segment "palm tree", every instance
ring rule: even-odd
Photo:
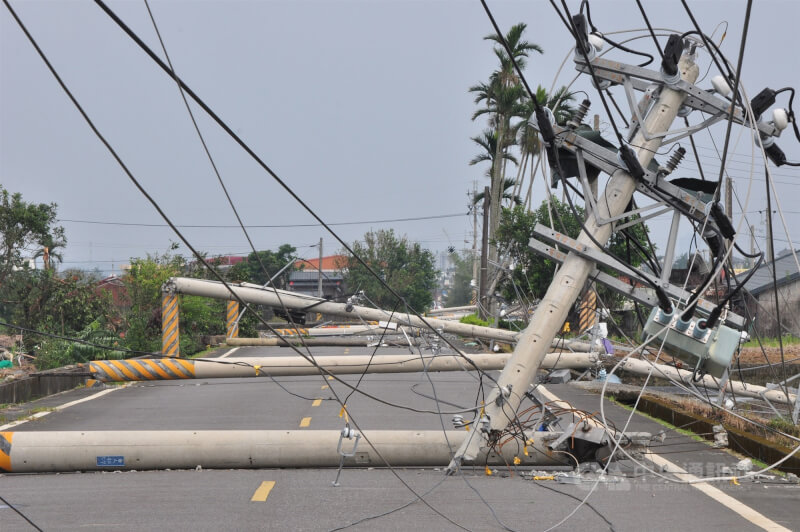
[[[520,68],[524,68],[527,58],[531,52],[543,53],[541,47],[522,39],[527,24],[521,23],[512,27],[504,37],[511,51],[510,57],[498,35],[490,35],[484,38],[497,43],[494,51],[500,63],[500,69],[492,74],[488,83],[481,83],[470,88],[470,92],[476,93],[475,103],[484,105],[473,114],[473,120],[485,114],[489,114],[489,124],[495,131],[496,142],[494,156],[489,160],[492,164],[490,171],[491,185],[490,234],[492,238],[499,224],[500,208],[502,199],[505,163],[509,158],[505,156],[509,147],[515,143],[515,135],[511,127],[511,120],[522,115],[524,111],[525,92],[514,69],[511,57],[515,60]],[[490,252],[493,261],[497,258],[496,250],[493,246]]]
[[[60,251],[56,251],[57,248],[63,248],[65,244],[64,241],[53,237],[51,234],[45,239],[41,240],[39,243],[41,247],[34,255],[34,260],[41,257],[43,261],[43,269],[46,271],[51,270],[55,270],[55,262],[59,263],[63,261],[63,256]]]
[[[522,155],[518,174],[516,179],[517,185],[513,194],[520,194],[525,178],[525,171],[530,165],[530,178],[526,200],[530,199],[530,194],[533,178],[540,162],[538,159],[535,165],[532,160],[541,150],[538,131],[531,123],[535,118],[535,105],[532,100],[528,100],[524,103],[523,120],[517,124],[515,131],[516,139]],[[536,98],[538,105],[547,107],[552,111],[557,124],[563,125],[577,112],[573,105],[574,94],[563,86],[550,95],[539,85],[536,90]]]
[[[520,196],[509,191],[509,189],[516,189],[517,181],[513,178],[506,177],[503,181],[502,188],[502,199],[506,200],[510,203],[516,205],[522,204],[522,200]],[[484,196],[484,192],[476,192],[473,197],[473,205],[476,205],[483,201]]]

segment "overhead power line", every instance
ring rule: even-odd
[[[245,228],[284,228],[317,227],[325,225],[332,226],[358,225],[380,223],[388,223],[412,221],[439,219],[462,217],[470,215],[467,213],[452,213],[454,214],[435,215],[415,217],[341,222],[325,223],[287,224],[256,224],[244,225]],[[61,218],[59,222],[122,226],[145,227],[170,227],[166,224],[150,223],[104,221],[71,219]],[[209,224],[176,224],[175,227],[184,228],[221,228],[228,229],[230,228],[241,229],[241,225]]]

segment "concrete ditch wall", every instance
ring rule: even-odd
[[[59,368],[54,370],[44,371],[11,381],[0,384],[0,404],[9,404],[27,402],[42,397],[62,392],[76,387],[85,383],[87,377],[84,369],[76,367],[70,368]]]

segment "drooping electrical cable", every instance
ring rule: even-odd
[[[469,213],[456,213],[451,214],[398,218],[356,221],[338,222],[330,222],[326,225],[330,226],[363,225],[385,223],[391,223],[411,221],[418,221],[449,218],[464,217],[469,215]],[[169,227],[165,224],[153,223],[142,223],[120,222],[87,220],[61,218],[57,221],[63,222],[89,224],[140,227]],[[312,227],[321,227],[319,223],[311,224],[247,224],[243,226],[248,229],[259,228],[289,228]],[[174,224],[179,228],[221,228],[225,229],[230,228],[240,229],[242,225],[198,224]]]
[[[178,83],[186,93],[265,171],[305,210],[353,256],[366,270],[371,275],[398,300],[404,300],[393,287],[389,286],[372,267],[363,260],[313,209],[300,198],[298,194],[251,149],[183,80],[172,71],[122,19],[101,0],[95,0],[95,4],[110,18],[166,73]],[[414,315],[418,318],[432,331],[457,352],[460,352],[433,327],[425,319],[417,310],[412,308]],[[473,366],[476,371],[482,371],[469,360],[467,363]],[[177,230],[174,225],[170,225],[173,230]]]
[[[232,289],[228,283],[221,277],[193,247],[166,215],[158,204],[141,185],[103,135],[96,127],[72,93],[58,74],[25,25],[18,16],[7,0],[3,0],[6,7],[65,93],[98,138],[114,158],[131,181],[154,207],[164,220],[204,266],[215,275],[237,301],[246,308],[250,307]],[[365,441],[372,449],[380,460],[405,487],[415,495],[419,494],[403,479],[372,443],[351,415],[351,422],[361,433]],[[293,349],[320,370],[321,374],[330,376],[346,386],[353,388],[344,381],[318,365],[312,356],[308,357],[298,349],[290,344]],[[448,522],[461,529],[468,530],[448,517],[424,499],[420,499],[429,508]],[[273,329],[266,320],[256,314],[265,326],[278,336],[283,337]],[[330,388],[340,405],[345,406],[334,389]],[[359,393],[365,393],[359,389]]]
[[[11,509],[17,514],[21,517],[36,530],[40,532],[44,531],[37,525],[27,516],[22,512],[15,506],[10,503],[4,498],[0,495],[0,501],[4,503],[7,507]]]

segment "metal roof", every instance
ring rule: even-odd
[[[315,271],[295,271],[290,273],[289,278],[290,281],[317,281],[319,277],[319,272]],[[323,272],[323,282],[328,281],[338,281],[342,280],[342,275],[335,272]]]
[[[775,258],[775,266],[777,282],[779,286],[792,282],[800,278],[800,272],[790,249]],[[748,281],[745,286],[752,295],[756,295],[772,288],[772,271],[771,264],[764,264],[757,269],[753,275]],[[737,276],[742,280],[748,275],[748,271]],[[796,251],[800,254],[800,249]]]

